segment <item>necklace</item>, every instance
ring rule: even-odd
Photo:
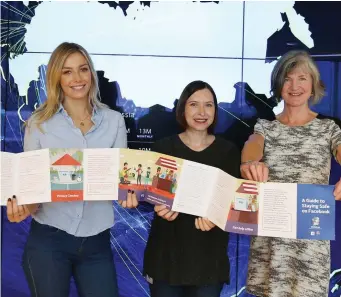
[[[86,124],[84,123],[90,116],[90,114],[88,114],[84,119],[80,121],[80,126],[84,126]]]
[[[68,111],[66,111],[68,115],[69,116],[71,117],[75,125],[76,120],[78,123],[79,121],[79,126],[80,126],[84,127],[85,125],[86,120],[88,120],[88,119],[92,114],[92,112],[89,113],[88,110],[84,110],[87,111],[87,114],[85,118],[81,119],[79,119],[75,118],[73,114]]]
[[[85,118],[81,120],[76,120],[79,121],[79,125],[83,127],[85,124],[85,122],[90,116],[89,112]],[[72,119],[72,114],[70,114],[69,115]],[[74,121],[75,123],[75,120]]]

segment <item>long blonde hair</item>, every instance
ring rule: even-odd
[[[91,74],[91,86],[89,92],[89,101],[92,106],[96,106],[102,108],[107,106],[99,102],[99,91],[97,75],[92,61],[87,51],[81,46],[75,43],[64,42],[55,49],[51,55],[47,68],[46,80],[47,92],[47,99],[40,107],[35,110],[29,120],[30,123],[31,119],[37,127],[41,130],[41,125],[52,117],[58,110],[63,99],[63,92],[60,83],[63,65],[68,57],[72,54],[77,52],[83,55],[87,61]]]

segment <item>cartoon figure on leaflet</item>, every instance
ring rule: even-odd
[[[174,171],[172,170],[168,171],[167,171],[165,179],[166,178],[168,180],[172,180],[173,178]]]
[[[165,179],[168,173],[168,169],[165,170],[167,171],[162,172],[160,176],[160,178]]]
[[[141,186],[141,180],[143,171],[142,168],[142,164],[138,164],[138,168],[134,170],[137,172],[137,185],[140,184]]]
[[[131,168],[128,168],[128,163],[126,162],[125,161],[124,166],[121,172],[121,183],[126,183],[124,184],[130,183],[128,179],[128,175],[129,171]]]
[[[250,198],[249,199],[248,210],[249,210],[253,212],[256,212],[258,210],[257,203],[257,195],[252,195],[248,197]]]
[[[145,179],[145,185],[148,185],[150,180],[151,169],[152,168],[148,167],[147,168]]]
[[[160,177],[161,173],[161,167],[158,167],[157,170],[156,175],[155,175],[157,178]]]
[[[177,175],[175,172],[172,179],[172,183],[171,192],[174,194],[176,192],[177,184]]]

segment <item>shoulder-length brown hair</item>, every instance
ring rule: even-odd
[[[325,87],[323,82],[320,77],[320,73],[318,69],[316,64],[308,53],[304,51],[289,51],[279,59],[274,68],[271,75],[271,92],[278,102],[282,101],[281,94],[286,77],[296,68],[301,67],[305,70],[311,75],[312,81],[312,88],[313,92],[312,96],[310,100],[312,104],[318,103],[321,98],[325,95]]]
[[[190,96],[196,92],[200,90],[207,89],[210,91],[213,97],[215,109],[215,113],[213,123],[209,126],[208,131],[209,134],[213,134],[215,126],[216,126],[218,118],[218,107],[217,98],[215,93],[212,87],[207,83],[203,81],[197,80],[198,81],[193,81],[186,86],[182,92],[182,93],[177,104],[176,111],[176,118],[177,122],[181,125],[182,128],[186,129],[188,125],[185,116],[185,109],[186,103]]]

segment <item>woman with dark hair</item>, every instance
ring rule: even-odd
[[[162,205],[155,208],[156,215],[152,223],[150,235],[145,252],[144,265],[144,274],[150,284],[151,297],[178,297],[182,296],[201,297],[219,297],[224,283],[229,283],[230,266],[227,254],[228,238],[228,233],[221,230],[206,218],[199,218],[191,215],[175,213]],[[177,106],[176,114],[177,120],[184,128],[184,132],[158,141],[154,144],[153,150],[160,153],[166,154],[219,168],[235,177],[239,176],[240,153],[234,144],[213,135],[214,127],[217,121],[217,99],[215,93],[210,85],[201,81],[195,81],[188,84],[182,93]]]

